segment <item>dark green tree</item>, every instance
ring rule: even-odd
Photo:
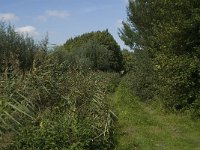
[[[127,13],[128,17],[127,22],[123,22],[123,28],[119,30],[119,35],[126,45],[130,47],[134,52],[133,51],[132,66],[132,70],[128,75],[131,80],[132,84],[130,86],[134,93],[138,96],[144,101],[148,100],[153,98],[156,92],[155,86],[154,83],[155,76],[153,68],[152,55],[150,55],[149,47],[148,46],[149,40],[149,36],[147,35],[151,35],[151,29],[152,27],[151,22],[151,18],[149,18],[150,14],[148,13],[150,8],[149,4],[145,1],[141,1],[138,0],[134,1],[129,1],[129,5],[127,9]],[[124,63],[127,64],[127,62]]]
[[[100,45],[109,51],[109,54],[111,54],[111,56],[109,56],[109,62],[110,68],[111,70],[119,72],[120,71],[123,69],[123,60],[121,51],[119,46],[115,40],[114,39],[112,35],[106,30],[107,31],[100,31],[87,33],[69,40],[64,44],[64,48],[68,51],[71,52],[78,48],[79,48],[85,44],[86,43],[93,41],[98,43],[98,45]]]
[[[126,44],[132,48],[136,48],[142,51],[147,51],[149,57],[152,63],[151,63],[157,79],[154,83],[159,90],[156,92],[166,105],[170,108],[182,109],[188,106],[197,106],[199,94],[200,81],[199,68],[200,64],[199,57],[199,51],[200,43],[198,39],[200,38],[200,1],[196,0],[180,0],[176,1],[170,0],[138,0],[132,1],[130,0],[127,13],[128,17],[128,21],[123,23],[123,27],[120,31],[120,37]]]

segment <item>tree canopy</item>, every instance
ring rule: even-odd
[[[87,54],[88,53],[92,52],[93,47],[95,52],[96,51],[97,52],[92,54],[96,54],[96,57],[98,57],[98,62],[104,63],[103,62],[103,57],[109,61],[107,63],[109,66],[107,70],[110,70],[108,69],[119,72],[120,71],[123,69],[123,59],[120,47],[114,39],[112,35],[106,30],[104,31],[100,31],[87,33],[68,40],[66,42],[64,45],[65,50],[72,53],[78,49],[79,49],[80,52],[82,48],[84,52],[86,48],[88,50]],[[98,69],[102,70],[101,67]],[[101,48],[101,53],[100,51]],[[101,65],[100,63],[99,66]],[[104,68],[103,71],[105,68],[104,66]]]
[[[119,32],[121,39],[131,48],[146,52],[151,62],[152,70],[155,74],[146,74],[146,79],[150,76],[154,75],[156,79],[152,84],[152,86],[157,87],[157,91],[154,92],[154,96],[159,96],[169,108],[174,108],[181,109],[186,107],[195,105],[195,107],[200,104],[199,102],[200,74],[199,66],[200,66],[199,56],[200,44],[199,40],[200,38],[200,1],[196,0],[180,0],[176,1],[170,0],[138,0],[132,1],[130,0],[127,11],[127,21],[123,23],[123,28]],[[145,60],[141,61],[141,67],[145,62]],[[144,69],[143,72],[147,72]]]

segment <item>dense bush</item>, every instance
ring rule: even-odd
[[[173,54],[169,55],[166,55],[161,57],[157,57],[157,61],[159,58],[159,65],[156,65],[155,69],[158,75],[158,79],[159,95],[162,96],[165,105],[170,108],[174,108],[179,110],[185,108],[183,109],[188,109],[189,106],[190,108],[193,104],[197,105],[198,102],[199,103],[199,96],[200,80],[198,70],[200,70],[199,67],[199,60],[194,58],[190,56],[177,56]]]
[[[15,87],[12,92],[19,91],[22,87],[27,86],[21,94],[25,96],[34,104],[36,113],[30,121],[25,122],[22,127],[19,128],[17,133],[15,133],[13,140],[14,143],[7,149],[81,149],[110,149],[114,146],[112,117],[109,110],[106,100],[106,95],[108,91],[113,89],[109,85],[115,75],[113,74],[97,72],[85,72],[74,70],[67,70],[62,72],[59,70],[53,70],[54,66],[48,66],[42,67],[36,71],[34,75],[26,79]],[[116,83],[113,82],[114,87]]]
[[[133,51],[130,51],[125,49],[122,51],[123,61],[124,69],[125,73],[132,71],[134,68],[134,62],[135,64],[134,58],[135,56]]]
[[[133,63],[127,62],[125,62],[127,69],[128,69],[126,74],[124,78],[125,78],[127,85],[131,91],[143,101],[147,101],[152,99],[156,94],[157,90],[155,84],[155,82],[156,80],[152,62],[146,50],[135,50],[134,53],[130,54],[128,54],[132,56],[128,56],[132,59],[131,62]]]
[[[72,52],[77,49],[81,50],[82,47],[84,51],[85,48],[88,48],[88,52],[92,50],[91,43],[91,42],[95,44],[93,45],[98,51],[96,52],[91,53],[93,54],[101,52],[99,51],[101,48],[101,51],[105,51],[105,54],[102,55],[105,56],[106,54],[109,59],[109,63],[108,61],[109,67],[110,70],[118,72],[122,70],[123,70],[123,59],[121,51],[119,46],[111,34],[106,30],[107,31],[100,31],[87,33],[76,37],[72,39],[67,40],[65,44],[64,45],[65,50],[69,52]],[[100,60],[100,58],[99,57],[99,61],[102,61],[104,60]],[[96,44],[94,43],[98,43],[98,47]],[[100,63],[104,63],[104,67],[105,65],[105,63],[103,62]]]
[[[111,69],[111,65],[110,60],[111,60],[113,55],[112,52],[107,49],[102,45],[101,45],[97,42],[93,41],[89,41],[73,51],[72,53],[74,53],[71,55],[77,56],[79,60],[81,60],[87,62],[88,67],[92,69],[93,70],[110,71]]]

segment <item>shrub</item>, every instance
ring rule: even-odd
[[[113,129],[112,118],[106,100],[106,94],[108,91],[108,84],[112,78],[112,74],[92,72],[80,72],[72,70],[71,71],[67,71],[61,76],[54,76],[55,70],[51,70],[44,73],[40,71],[34,75],[34,77],[30,78],[30,84],[26,86],[31,86],[32,90],[29,91],[30,97],[39,110],[35,118],[32,122],[27,123],[18,130],[13,139],[13,144],[7,149],[112,149],[114,145],[113,136]]]

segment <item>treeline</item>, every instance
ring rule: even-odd
[[[130,70],[129,75],[132,76],[130,85],[135,94],[139,96],[144,101],[160,99],[167,109],[174,110],[179,110],[183,111],[188,110],[192,112],[194,117],[199,117],[200,113],[200,69],[200,25],[200,1],[196,0],[179,0],[175,1],[171,0],[152,0],[148,1],[144,0],[136,0],[134,1],[130,0],[127,11],[127,21],[123,23],[123,27],[119,32],[120,37],[134,52],[126,53],[125,57],[132,57],[134,61],[129,61],[127,65],[131,64],[133,67],[127,66]]]

